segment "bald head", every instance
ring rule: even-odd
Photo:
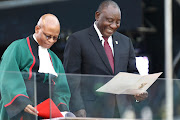
[[[58,19],[55,15],[51,14],[44,14],[39,20],[35,28],[35,34],[34,34],[37,40],[39,45],[45,48],[49,48],[56,42],[57,42],[59,34],[60,34],[60,23]]]
[[[44,14],[39,20],[37,24],[38,25],[42,27],[42,28],[47,27],[59,27],[60,30],[60,24],[58,19],[55,15],[51,14]]]

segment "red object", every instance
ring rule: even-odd
[[[49,98],[48,99],[44,101],[36,106],[38,113],[39,111],[38,116],[39,116],[43,118],[49,119],[50,117],[50,112],[51,114],[51,118],[62,117],[64,117],[61,113],[60,111],[53,101]],[[51,110],[50,108],[51,105]]]
[[[109,47],[108,38],[107,37],[103,37],[105,41],[104,42],[104,48],[107,56],[113,72],[114,74],[114,60],[112,52],[110,45]]]

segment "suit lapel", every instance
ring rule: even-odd
[[[120,57],[118,53],[119,53],[120,49],[119,44],[120,44],[119,39],[121,38],[118,38],[114,33],[112,37],[113,38],[113,42],[114,54],[114,73],[117,74],[117,70],[118,71],[116,66],[118,66],[120,59]]]
[[[96,50],[103,62],[110,72],[112,75],[113,73],[113,71],[112,70],[108,59],[103,46],[102,45],[101,41],[100,41],[98,36],[93,26],[93,24],[89,29],[89,37],[94,46]]]

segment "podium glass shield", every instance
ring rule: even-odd
[[[31,74],[24,72],[15,72],[5,71],[1,71],[0,74],[0,80],[1,98],[1,119],[17,119],[36,120],[38,119],[37,116],[31,114],[27,108],[30,107],[35,107],[37,104],[36,78],[36,73],[31,73]]]
[[[101,120],[106,119],[120,119],[147,120],[151,120],[158,119],[156,120],[166,119],[168,114],[166,112],[166,92],[165,82],[167,79],[163,78],[159,78],[147,91],[149,96],[143,101],[137,102],[133,95],[129,95],[121,94],[117,95],[108,93],[98,92],[96,90],[105,84],[115,76],[94,75],[70,74],[59,73],[58,76],[59,78],[49,74],[33,73],[32,74],[20,72],[6,72],[0,71],[0,80],[1,102],[0,100],[1,110],[1,118],[6,119],[23,119],[27,120],[50,119],[54,120],[55,119],[97,119]],[[180,79],[173,79],[173,110],[174,112],[173,117],[178,120],[180,117],[180,95],[178,91],[180,91]],[[30,105],[33,107],[39,112],[37,116],[25,111],[26,105]],[[65,87],[66,81],[69,89],[62,89],[67,87]],[[70,96],[66,93],[70,92]],[[83,117],[84,113],[87,117]],[[43,105],[39,108],[38,107],[39,105]],[[2,115],[3,114],[6,116],[2,117]]]

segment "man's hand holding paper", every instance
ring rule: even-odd
[[[148,92],[146,91],[144,92],[143,92],[139,94],[134,95],[134,96],[136,100],[137,101],[141,101],[147,98],[148,96]]]

